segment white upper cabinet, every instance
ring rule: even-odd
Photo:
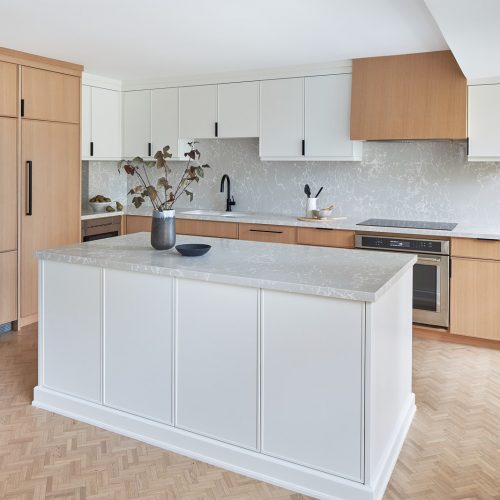
[[[260,82],[260,156],[264,159],[289,159],[302,157],[302,150],[304,135],[304,78],[290,78],[264,81]]]
[[[223,138],[254,137],[259,137],[259,82],[256,81],[252,82],[218,84],[218,137]]]
[[[151,90],[142,90],[140,91],[131,91],[123,92],[123,154],[125,158],[132,158],[136,156],[147,157],[151,155]]]
[[[217,106],[217,85],[200,85],[202,86],[184,87],[179,88],[179,137],[185,139],[216,138]]]
[[[151,132],[152,154],[153,155],[165,146],[170,146],[170,151],[173,157],[178,157],[179,152],[178,148],[179,128],[179,88],[167,88],[165,89],[156,89],[151,91]]]
[[[346,74],[310,77],[305,78],[305,157],[313,159],[361,160],[362,150],[362,142],[350,140],[350,113],[351,91],[351,74]]]
[[[84,85],[82,87],[82,135],[81,154],[84,159],[116,159],[121,158],[121,93],[118,91]]]
[[[468,87],[468,113],[469,161],[500,161],[500,84],[494,84],[492,85],[478,85]]]

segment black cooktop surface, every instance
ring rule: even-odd
[[[457,223],[442,222],[424,221],[404,220],[382,219],[372,218],[359,223],[356,225],[365,226],[390,227],[399,228],[422,229],[435,230],[452,231],[457,225]]]

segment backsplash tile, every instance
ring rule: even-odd
[[[117,168],[119,162],[113,161],[82,161],[82,209],[88,208],[88,200],[98,194],[111,198],[113,202],[118,201],[124,205],[127,203],[127,180],[124,171],[120,174]]]
[[[324,186],[318,205],[325,206],[335,202],[337,215],[424,219],[492,223],[500,221],[500,163],[469,163],[466,159],[466,145],[464,141],[368,142],[364,144],[363,162],[261,162],[258,156],[258,139],[217,139],[200,141],[199,148],[202,153],[202,160],[213,167],[206,171],[206,177],[193,187],[194,199],[190,204],[187,198],[178,201],[177,208],[192,208],[225,209],[225,195],[219,192],[221,176],[226,173],[231,177],[231,189],[237,203],[233,210],[242,211],[254,211],[292,215],[302,215],[305,205],[304,185],[308,182],[313,192]],[[117,199],[125,199],[124,173],[117,175],[115,162],[90,162],[89,194],[96,190]],[[172,169],[181,175],[185,162],[171,162]],[[136,181],[128,176],[128,190]]]

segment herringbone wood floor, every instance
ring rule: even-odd
[[[272,486],[63,417],[31,407],[32,390],[36,382],[36,335],[33,329],[0,335],[0,498],[12,500],[43,499],[184,499],[188,500],[221,499],[301,499],[305,497]],[[414,343],[414,388],[417,398],[418,411],[386,493],[385,499],[500,499],[500,351],[416,339]]]

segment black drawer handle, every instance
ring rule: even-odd
[[[151,157],[152,149],[152,145],[149,141],[148,146],[148,156]]]
[[[253,229],[248,230],[251,232],[252,232],[272,233],[273,234],[281,234],[285,233],[283,231],[273,230],[267,230]]]
[[[499,239],[482,238],[475,238],[479,241],[492,242],[496,242],[500,241]]]
[[[26,162],[27,166],[27,200],[26,215],[28,216],[32,216],[32,161],[28,161]]]
[[[324,231],[332,231],[335,229],[331,228],[325,228],[321,227],[317,227],[313,229]]]
[[[94,153],[94,144],[92,140],[90,143],[90,156],[92,157]]]

